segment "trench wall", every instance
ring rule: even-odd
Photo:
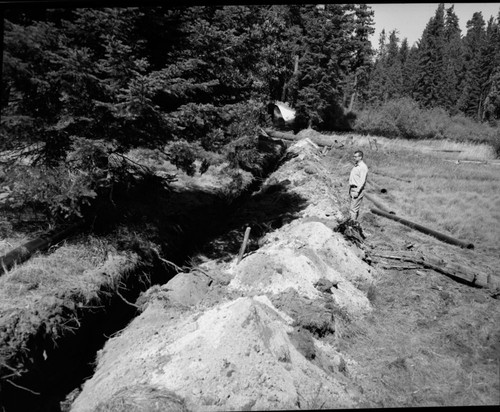
[[[329,173],[322,163],[319,148],[307,138],[289,147],[286,162],[266,179],[261,191],[279,185],[303,200],[303,206],[292,220],[260,239],[258,248],[246,254],[238,265],[236,256],[230,261],[208,260],[186,273],[179,273],[166,284],[149,289],[137,302],[143,311],[120,334],[110,339],[98,354],[94,375],[83,384],[81,392],[71,406],[71,411],[144,410],[173,410],[212,411],[219,410],[349,408],[356,407],[356,394],[349,382],[349,371],[354,364],[336,349],[336,337],[344,324],[371,311],[371,306],[366,294],[373,277],[372,268],[364,262],[362,253],[346,241],[335,229],[344,219],[342,194],[346,191],[343,183]]]

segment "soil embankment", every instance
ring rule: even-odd
[[[13,267],[0,277],[0,410],[13,411],[58,411],[60,402],[92,372],[96,352],[108,338],[127,325],[136,314],[137,308],[134,303],[140,293],[155,284],[165,284],[176,272],[175,267],[184,265],[191,254],[217,231],[218,227],[248,194],[253,180],[251,173],[239,171],[248,184],[247,192],[239,192],[229,203],[224,191],[233,183],[230,177],[221,176],[224,165],[211,169],[200,178],[202,185],[193,184],[195,179],[177,182],[161,201],[163,193],[158,193],[158,202],[145,202],[146,195],[153,197],[154,193],[133,192],[121,197],[114,193],[117,208],[113,217],[109,212],[101,219],[99,237],[84,232],[65,244],[57,245],[46,253],[37,253],[28,261]],[[284,149],[272,144],[262,148],[264,169],[273,167],[281,156]],[[127,216],[129,225],[119,224],[120,207],[132,212]],[[99,225],[94,221],[94,230]]]
[[[94,376],[87,381],[72,406],[71,411],[91,411],[128,410],[132,411],[262,409],[305,408],[346,408],[355,406],[357,393],[348,377],[352,362],[336,349],[337,336],[346,324],[372,310],[366,294],[372,281],[373,269],[361,259],[362,255],[334,230],[344,218],[338,195],[343,189],[342,184],[329,174],[321,162],[319,149],[307,138],[289,147],[287,161],[264,182],[263,189],[278,184],[306,200],[306,204],[295,219],[261,239],[257,250],[247,254],[241,262],[208,260],[188,273],[178,274],[164,286],[151,288],[138,301],[144,310],[119,335],[110,339],[99,353]]]

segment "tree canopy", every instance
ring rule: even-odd
[[[466,24],[467,32],[462,35],[453,5],[446,9],[444,4],[439,4],[434,16],[428,22],[417,45],[409,49],[405,38],[400,44],[395,32],[389,34],[389,38],[383,33],[374,63],[371,68],[368,92],[364,104],[388,101],[392,97],[409,97],[415,99],[422,107],[429,108],[437,107],[442,108],[453,114],[461,113],[478,121],[489,121],[495,124],[500,117],[499,76],[500,59],[499,54],[500,43],[499,38],[500,12],[496,18],[491,17],[486,23],[481,12],[476,12]],[[400,59],[393,58],[396,49],[399,53]]]
[[[322,8],[315,5],[229,5],[51,9],[33,12],[14,9],[6,11],[2,89],[2,120],[1,143],[3,149],[30,149],[33,164],[56,173],[51,185],[66,172],[85,175],[85,189],[79,192],[92,196],[99,176],[110,167],[102,160],[111,154],[123,154],[132,148],[143,147],[159,150],[179,167],[194,174],[193,162],[197,157],[207,162],[222,158],[237,159],[238,166],[252,168],[235,150],[256,150],[255,139],[259,126],[266,124],[268,103],[282,99],[296,107],[298,124],[334,129],[346,128],[344,104],[346,96],[366,81],[371,49],[368,37],[373,30],[372,14],[366,5],[332,4]],[[39,187],[31,188],[31,198],[46,200],[50,195],[37,193]]]

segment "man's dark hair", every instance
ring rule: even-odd
[[[360,150],[356,150],[354,154],[360,154],[363,159],[364,155],[362,151]]]

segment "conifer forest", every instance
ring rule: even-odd
[[[259,128],[270,122],[269,106],[276,100],[287,103],[296,110],[295,132],[308,126],[317,130],[342,132],[359,129],[358,115],[402,98],[411,110],[437,110],[447,116],[461,116],[497,129],[500,115],[500,14],[487,20],[479,11],[471,16],[465,33],[461,32],[454,9],[440,4],[417,43],[412,47],[394,31],[381,34],[377,50],[373,50],[369,37],[374,31],[374,15],[369,5],[357,4],[291,5],[237,5],[62,8],[8,8],[4,9],[1,134],[0,139],[2,150],[11,152],[2,161],[13,166],[3,179],[15,181],[12,207],[33,206],[54,220],[78,216],[102,188],[108,187],[114,179],[126,179],[126,168],[142,169],[131,162],[110,174],[104,160],[111,154],[124,155],[128,150],[139,147],[152,149],[188,173],[193,173],[193,163],[197,158],[206,166],[227,159],[234,165],[252,170],[258,156],[254,141]],[[31,167],[20,169],[17,160],[22,157],[29,158]]]

